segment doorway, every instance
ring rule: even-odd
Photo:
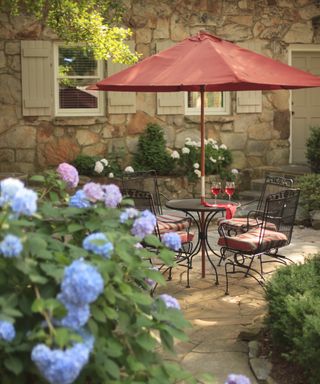
[[[306,140],[308,139],[310,132],[310,127],[315,126],[320,126],[320,88],[307,88],[305,89],[293,90],[292,94],[291,141],[291,163],[298,164],[306,164],[307,161],[305,156],[306,146]],[[293,66],[311,73],[320,76],[320,45],[317,49],[312,51],[292,50],[291,62]]]

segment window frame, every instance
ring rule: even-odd
[[[228,115],[230,114],[230,110],[231,100],[230,92],[226,91],[223,92],[224,107],[222,108],[205,107],[204,110],[205,115]],[[188,107],[188,93],[190,92],[185,92],[184,95],[185,115],[192,116],[192,115],[197,116],[201,114],[200,107]]]
[[[59,103],[59,47],[79,47],[84,46],[80,44],[76,44],[68,45],[63,42],[54,42],[53,51],[53,59],[54,85],[53,89],[54,93],[54,115],[58,117],[64,117],[99,116],[103,116],[105,113],[105,97],[104,92],[96,91],[98,92],[98,96],[97,100],[98,104],[97,108],[60,108]],[[97,82],[104,78],[104,60],[97,60],[97,76],[71,76],[67,78],[82,79],[80,78],[88,79],[92,78],[97,80]]]

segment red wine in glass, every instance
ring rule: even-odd
[[[221,194],[221,183],[219,182],[214,182],[211,187],[211,191],[214,196],[215,203],[216,205],[217,200],[217,196],[220,192]]]
[[[232,195],[234,194],[235,188],[235,183],[233,182],[226,182],[225,191],[229,198],[230,201]]]

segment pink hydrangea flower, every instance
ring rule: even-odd
[[[89,200],[92,202],[101,201],[103,200],[105,195],[101,185],[97,183],[91,182],[88,183],[83,186],[83,190],[88,200]]]
[[[67,163],[62,163],[58,166],[57,171],[61,178],[66,182],[69,187],[74,188],[78,185],[79,181],[79,175],[77,169],[73,166]]]

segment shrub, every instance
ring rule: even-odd
[[[2,384],[22,384],[50,382],[56,384],[83,383],[175,383],[180,380],[196,381],[177,364],[166,361],[160,356],[161,347],[172,351],[174,338],[185,339],[183,329],[187,324],[179,310],[177,301],[170,297],[150,297],[150,282],[165,283],[161,273],[150,268],[150,261],[156,256],[172,266],[173,253],[151,234],[155,217],[150,214],[142,214],[134,210],[127,212],[125,206],[130,206],[130,201],[121,201],[122,197],[117,187],[113,185],[103,186],[90,182],[69,198],[65,188],[76,184],[77,178],[73,168],[65,164],[58,169],[63,180],[50,173],[50,182],[43,175],[33,178],[45,186],[39,199],[36,193],[24,187],[23,183],[14,179],[6,179],[0,183],[0,375]],[[144,242],[158,252],[152,252],[138,246],[142,238],[134,235],[134,223],[143,217],[139,229]],[[122,208],[114,208],[120,203]]]
[[[300,199],[302,205],[306,211],[319,210],[320,208],[320,174],[307,174],[298,178],[297,185],[301,190]]]
[[[266,289],[266,296],[268,303],[268,310],[267,325],[271,331],[274,345],[278,347],[284,354],[287,358],[300,365],[310,377],[310,384],[316,384],[320,382],[320,351],[319,347],[320,343],[320,254],[318,254],[304,264],[300,265],[292,265],[279,269],[268,283]]]
[[[307,158],[313,172],[320,173],[320,127],[312,127],[310,129],[311,131],[310,135],[306,142],[306,158]]]
[[[164,136],[163,130],[158,124],[148,123],[145,130],[139,137],[137,152],[134,154],[133,163],[133,167],[136,171],[143,170],[156,170],[158,175],[168,175],[172,173],[174,166],[174,161],[171,157],[166,148],[166,142]]]
[[[96,156],[82,155],[78,155],[74,161],[73,160],[73,164],[77,169],[80,175],[89,176],[106,176],[110,178],[120,176],[122,173],[118,158],[112,154],[108,156],[108,159]]]
[[[232,162],[232,156],[230,151],[223,143],[219,146],[217,142],[212,139],[205,140],[205,172],[207,176],[212,175],[218,175],[221,179],[232,180],[234,177],[228,169]],[[192,140],[187,137],[185,145],[179,152],[177,159],[178,166],[180,167],[182,173],[186,175],[190,181],[196,181],[200,176],[201,149],[200,142],[190,141]]]

